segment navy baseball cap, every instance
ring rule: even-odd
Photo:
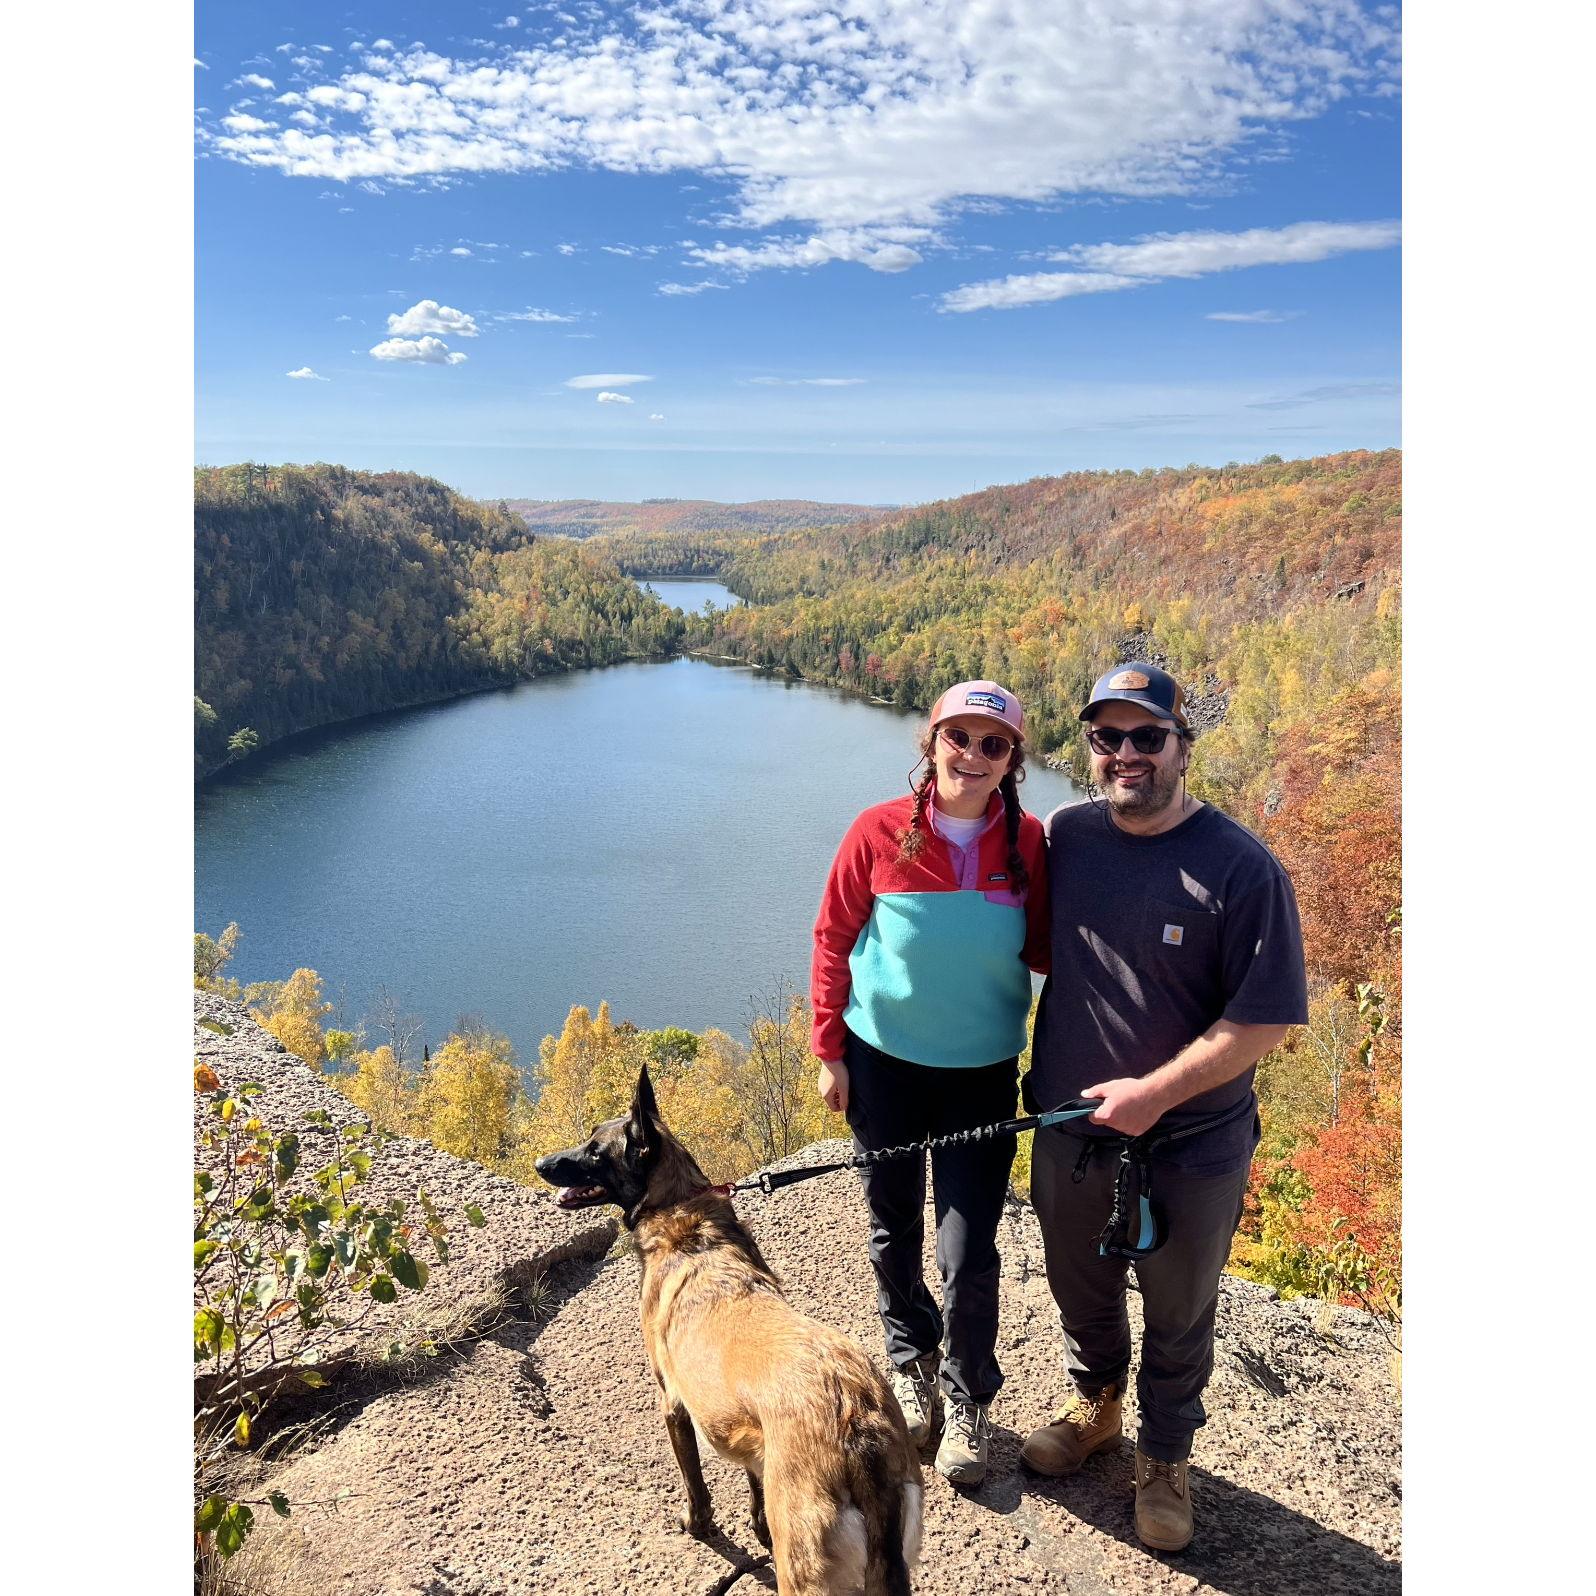
[[[1080,713],[1079,720],[1089,720],[1097,709],[1107,702],[1120,701],[1132,703],[1147,709],[1161,718],[1173,720],[1182,727],[1189,727],[1182,688],[1167,672],[1148,662],[1132,661],[1118,666],[1101,676],[1094,685],[1090,700]]]

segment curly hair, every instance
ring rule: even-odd
[[[1010,755],[1010,764],[998,787],[1004,803],[1008,853],[1008,865],[1015,893],[1023,895],[1029,886],[1029,876],[1018,845],[1022,811],[1018,796],[1018,785],[1025,777],[1023,737],[1016,736]],[[923,817],[935,788],[934,751],[936,728],[928,726],[921,734],[918,745],[922,761],[930,764],[924,776],[912,786],[915,799],[908,826],[899,835],[899,862],[911,862],[921,855],[928,841],[928,828]]]

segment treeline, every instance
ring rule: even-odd
[[[535,532],[580,538],[609,533],[652,535],[671,533],[784,533],[806,528],[842,525],[879,515],[880,509],[859,505],[822,503],[800,500],[776,500],[729,503],[662,498],[631,502],[576,500],[569,501],[499,500],[498,506],[518,516]]]
[[[639,589],[605,556],[561,542],[532,539],[518,518],[460,497],[431,479],[407,473],[364,473],[328,465],[269,467],[248,464],[195,472],[195,669],[196,767],[203,774],[250,748],[317,725],[540,674],[675,650],[682,636],[682,618]]]
[[[609,1005],[572,1007],[559,1035],[543,1038],[529,1091],[508,1039],[479,1022],[462,1021],[437,1049],[412,1057],[418,1024],[384,995],[374,1014],[346,1030],[326,1024],[333,1011],[317,972],[299,968],[287,980],[243,986],[224,973],[240,935],[235,924],[216,937],[195,935],[194,984],[239,1000],[286,1049],[318,1069],[383,1131],[420,1137],[526,1185],[539,1185],[535,1159],[586,1140],[594,1124],[627,1111],[641,1067],[648,1066],[666,1122],[680,1135],[713,1181],[734,1180],[824,1137],[848,1135],[845,1121],[825,1109],[814,1088],[818,1063],[809,1050],[811,1015],[806,998],[780,983],[751,1011],[746,1044],[715,1028],[699,1034],[678,1028],[647,1030],[612,1019]]]

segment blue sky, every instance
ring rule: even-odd
[[[1396,8],[1287,0],[862,0],[823,8],[802,0],[661,0],[649,5],[220,5],[212,0],[196,16],[197,459],[320,460],[427,472],[474,496],[787,498],[912,502],[1061,470],[1242,460],[1399,443],[1399,51]]]

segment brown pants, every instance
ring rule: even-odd
[[[1143,1305],[1144,1332],[1137,1383],[1141,1425],[1138,1446],[1151,1457],[1177,1463],[1189,1456],[1194,1432],[1207,1420],[1201,1396],[1211,1374],[1219,1281],[1241,1213],[1249,1165],[1221,1174],[1194,1174],[1173,1168],[1154,1154],[1153,1186],[1167,1225],[1167,1239],[1157,1251],[1134,1262]],[[1097,1239],[1111,1216],[1119,1146],[1098,1144],[1083,1164],[1084,1139],[1051,1128],[1036,1133],[1031,1181],[1033,1202],[1043,1236],[1047,1277],[1063,1326],[1068,1373],[1079,1388],[1092,1395],[1110,1383],[1124,1384],[1132,1353],[1126,1294],[1127,1259],[1100,1255]]]

